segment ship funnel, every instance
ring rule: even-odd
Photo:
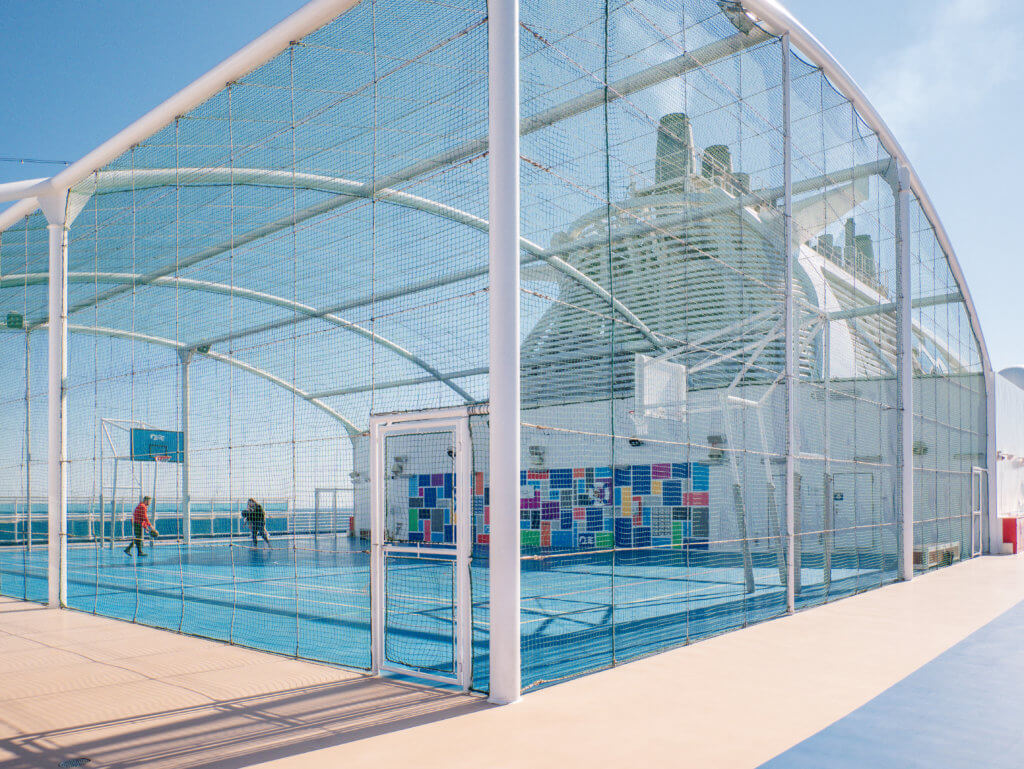
[[[855,223],[852,218],[848,218],[844,224],[844,245],[843,252],[844,264],[851,269],[855,266],[856,262],[855,237]]]
[[[710,145],[704,152],[702,162],[702,176],[714,182],[718,182],[731,177],[733,173],[730,149],[725,145]]]
[[[655,168],[655,184],[660,185],[667,182],[689,178],[694,172],[694,162],[692,128],[689,118],[684,113],[670,113],[661,118],[658,131]]]
[[[864,234],[862,235],[855,235],[855,246],[857,257],[857,267],[865,274],[874,277],[876,270],[875,259],[872,240],[870,235]]]

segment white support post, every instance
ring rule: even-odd
[[[796,371],[795,354],[797,342],[796,333],[794,290],[795,246],[793,242],[792,205],[792,162],[790,46],[789,34],[782,37],[783,157],[784,170],[784,235],[786,268],[785,279],[785,343],[784,366],[786,402],[785,477],[785,504],[787,571],[786,598],[787,612],[795,611],[796,571],[795,498],[795,463],[796,441],[795,411],[796,407]]]
[[[913,387],[912,348],[912,302],[910,236],[910,195],[909,172],[901,163],[897,172],[896,199],[896,265],[897,345],[897,408],[899,441],[897,461],[899,507],[897,511],[899,552],[898,559],[899,577],[904,580],[912,580],[914,572],[913,555],[914,547]]]
[[[188,546],[191,542],[191,509],[190,486],[190,364],[192,357],[192,350],[183,350],[179,352],[181,364],[181,421],[182,439],[180,509],[182,523],[184,544]]]
[[[380,434],[380,424],[371,418],[368,452],[368,465],[370,517],[369,526],[370,531],[371,635],[371,673],[379,676],[384,660],[384,632],[385,610],[384,600],[383,509],[385,502],[383,488],[385,475],[383,464],[383,439]],[[314,533],[318,527],[318,519],[314,518]]]
[[[999,517],[997,477],[997,431],[996,408],[995,374],[990,364],[983,361],[983,373],[986,402],[985,414],[986,428],[986,472],[987,487],[982,493],[987,494],[989,534],[988,541],[988,554],[1000,554],[1002,547],[1002,524]]]
[[[157,526],[157,516],[156,512],[157,504],[158,471],[160,462],[155,460],[151,463],[153,467],[152,490],[150,497],[149,516],[151,524]],[[148,545],[152,548],[154,543],[151,538]],[[142,496],[144,496],[144,490],[142,490]]]
[[[520,254],[519,134],[520,118],[519,79],[519,0],[488,0],[489,84],[489,344],[490,422],[489,469],[491,526],[490,541],[490,702],[504,705],[518,700],[521,692],[519,483],[521,440],[520,407]]]
[[[25,422],[25,482],[26,544],[27,550],[32,551],[32,493],[31,452],[31,361],[30,333],[26,328],[25,339],[25,403],[26,407]]]
[[[99,499],[99,546],[101,550],[105,543],[105,527],[106,513],[104,489],[104,469],[105,459],[104,442],[102,432],[102,421],[100,428],[101,434],[99,441],[100,445],[100,451],[98,471]]]
[[[49,244],[48,383],[48,576],[48,604],[52,609],[66,606],[66,541],[67,519],[66,434],[67,322],[67,229],[70,224],[67,214],[68,194],[64,192],[40,198],[39,202],[48,223]]]
[[[116,521],[117,515],[116,500],[118,477],[118,459],[115,455],[113,459],[113,472],[111,493],[110,500],[110,511],[109,518],[111,526],[108,542],[108,548],[112,550],[114,546]]]

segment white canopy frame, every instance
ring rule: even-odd
[[[577,97],[521,122],[518,101],[518,3],[514,0],[491,0],[489,7],[489,89],[492,95],[488,134],[384,177],[368,189],[337,189],[331,199],[239,237],[229,247],[238,248],[276,231],[365,197],[402,204],[395,186],[457,161],[487,153],[490,170],[490,210],[487,221],[434,204],[434,212],[490,233],[490,263],[491,293],[490,369],[491,377],[491,485],[498,502],[491,511],[497,522],[492,540],[491,689],[493,701],[510,702],[518,697],[518,551],[517,509],[512,506],[519,470],[519,397],[518,314],[520,250],[537,257],[599,294],[604,289],[549,252],[538,253],[525,246],[518,232],[518,137],[780,36],[788,53],[790,43],[823,71],[877,135],[898,166],[886,172],[896,175],[904,273],[897,304],[901,325],[901,404],[904,454],[909,450],[910,400],[910,317],[907,192],[914,193],[944,252],[981,352],[987,399],[990,512],[995,515],[994,378],[978,317],[953,247],[918,176],[899,145],[866,97],[828,51],[775,0],[738,0],[726,4],[747,12],[756,26]],[[65,458],[63,375],[66,371],[66,332],[89,333],[156,344],[188,353],[196,348],[177,341],[122,330],[67,324],[67,315],[129,289],[116,287],[82,304],[67,309],[67,230],[73,217],[68,197],[99,191],[89,189],[88,177],[140,142],[307,35],[356,5],[359,0],[314,0],[186,88],[52,178],[0,186],[0,200],[20,200],[0,214],[0,233],[43,205],[50,227],[50,356],[50,518],[67,509],[62,469]],[[221,353],[207,352],[205,356],[232,365],[286,388],[357,431],[357,427],[314,396],[267,372]],[[64,555],[51,536],[50,604],[64,604]],[[141,282],[154,282],[227,249],[217,245],[171,267],[148,274]],[[650,330],[605,291],[605,299],[646,337]],[[780,195],[786,200],[787,230],[791,232],[792,196],[799,187],[789,177]],[[903,459],[903,507],[912,506],[912,484],[906,482],[913,465]],[[292,307],[303,318],[338,313],[342,308],[321,309]],[[281,182],[258,170],[252,183]],[[787,381],[792,383],[793,361],[787,360]],[[788,432],[792,435],[793,413],[787,410]],[[792,494],[787,499],[787,520],[791,520]],[[296,174],[285,173],[289,187],[295,184]],[[788,319],[787,338],[791,340],[794,328]],[[436,369],[425,368],[433,376],[444,377]],[[418,199],[414,207],[432,210]],[[662,348],[653,334],[647,340]],[[787,315],[793,315],[790,295]],[[401,294],[423,288],[408,287]]]
[[[416,365],[450,388],[468,403],[476,402],[474,397],[451,381],[451,377],[443,374],[419,356],[396,343],[360,325],[332,313],[323,313],[311,306],[268,293],[211,281],[166,276],[150,279],[143,275],[128,273],[68,273],[68,283],[109,283],[133,287],[145,285],[159,286],[226,295],[272,305],[293,311],[309,318],[318,318],[350,331],[388,349]],[[48,282],[49,276],[45,273],[28,273],[20,275],[0,276],[0,288],[12,286],[36,285]],[[227,339],[199,340],[189,344],[181,343],[182,349],[199,349]],[[42,319],[28,325],[29,331],[46,326],[47,319]],[[76,331],[87,326],[75,325]]]

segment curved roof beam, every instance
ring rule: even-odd
[[[0,213],[0,232],[38,208],[37,196],[72,187],[134,146],[143,142],[173,120],[206,101],[223,88],[269,60],[294,40],[298,40],[357,4],[360,0],[311,0],[304,7],[116,135],[35,189],[28,190],[22,200]],[[583,113],[752,47],[770,39],[762,29],[755,27],[747,32],[739,32],[622,78],[522,119],[519,134],[525,135],[575,115]],[[488,146],[487,136],[482,136],[401,169],[377,181],[380,187],[390,187],[485,152]],[[337,201],[332,208],[348,201]]]
[[[358,435],[363,432],[353,423],[328,405],[291,383],[264,370],[233,357],[212,351],[201,354],[205,357],[221,362],[252,374],[287,390],[341,422],[351,436]],[[123,339],[143,342],[181,351],[192,350],[189,346],[173,340],[120,329],[79,325],[68,325],[69,332]]]
[[[711,205],[662,219],[657,224],[641,223],[627,227],[616,228],[609,236],[577,240],[546,250],[547,257],[558,257],[576,250],[639,236],[646,233],[680,226],[748,206],[762,206],[784,195],[783,187],[768,187],[724,203]],[[487,266],[480,268],[473,268],[450,274],[442,279],[430,279],[376,295],[365,295],[319,310],[318,315],[347,311],[368,305],[375,301],[384,301],[487,275]],[[891,184],[893,163],[889,160],[871,162],[794,182],[793,187],[794,195],[815,191],[877,175]],[[229,338],[235,339],[280,328],[295,323],[296,319],[285,319],[257,325],[236,333]],[[522,259],[523,266],[541,260],[534,249],[541,248],[529,241],[524,241],[524,249],[529,255]],[[652,341],[651,336],[643,335],[659,349],[667,352],[665,345]],[[628,320],[636,317],[631,313],[623,316]],[[556,266],[550,258],[547,263]],[[559,258],[558,263],[567,264]]]
[[[320,318],[332,324],[348,330],[388,349],[416,365],[447,386],[467,402],[474,403],[476,399],[423,359],[396,343],[357,324],[332,313],[322,314],[314,307],[271,294],[214,282],[166,276],[147,281],[142,280],[143,276],[129,273],[68,273],[68,283],[84,283],[97,282],[140,285],[166,286],[239,297],[288,309],[312,318]],[[48,273],[29,273],[20,275],[0,276],[0,288],[47,283]],[[204,340],[189,347],[209,346],[221,340]],[[39,326],[41,321],[30,325],[30,330]]]
[[[27,197],[0,213],[0,232],[37,209],[39,196],[56,190],[74,187],[125,151],[154,134],[173,119],[210,98],[221,88],[268,60],[291,41],[301,37],[355,4],[359,0],[313,0],[303,8],[78,161],[34,189],[24,191]],[[757,27],[713,42],[580,95],[523,119],[520,126],[520,135],[526,135],[565,119],[594,109],[762,43],[770,37]],[[489,144],[485,136],[467,141],[451,149],[408,166],[376,181],[375,187],[378,194],[388,188],[485,152]],[[234,241],[233,246],[238,247],[356,200],[358,196],[342,195],[260,228]],[[194,264],[228,250],[232,245],[200,252],[179,268]],[[167,269],[150,276],[167,275],[174,271]],[[642,323],[639,327],[646,337],[650,332]]]
[[[954,249],[931,200],[910,160],[883,119],[854,80],[825,47],[786,9],[776,0],[737,0],[742,6],[756,17],[756,21],[775,35],[787,34],[799,52],[821,69],[831,82],[853,105],[861,117],[878,136],[879,140],[888,153],[907,169],[910,186],[934,231],[962,295],[972,329],[978,344],[984,371],[988,378],[992,375],[991,362],[978,316]]]
[[[133,169],[97,172],[75,188],[76,193],[86,195],[175,186],[193,187],[238,185],[310,190],[335,194],[347,199],[373,199],[417,210],[462,224],[486,233],[489,229],[489,221],[469,212],[409,193],[346,179],[315,174],[253,168],[222,168],[187,167],[172,169]],[[521,248],[549,265],[610,305],[658,349],[664,349],[664,345],[641,319],[599,284],[555,254],[525,238],[520,238]],[[165,268],[141,277],[138,282],[146,283],[271,234],[341,205],[335,197],[256,229],[257,237],[250,237],[251,232],[182,260],[173,268]],[[69,307],[69,315],[124,292],[128,289],[112,289],[88,301]]]

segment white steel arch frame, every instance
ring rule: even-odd
[[[259,239],[357,199],[368,198],[417,210],[462,224],[486,233],[490,226],[488,220],[457,208],[402,191],[341,178],[306,173],[246,168],[184,168],[171,169],[142,169],[96,172],[75,188],[75,195],[80,196],[109,192],[119,192],[179,185],[187,188],[231,185],[294,188],[332,193],[342,197],[319,203],[292,215],[263,226],[241,238],[205,250],[176,264],[174,270],[157,270],[154,279],[214,257],[247,242]],[[520,238],[521,248],[536,259],[542,260],[609,304],[657,348],[664,349],[662,344],[644,322],[602,286],[560,258],[557,251],[549,250],[525,238]],[[115,290],[69,308],[69,315],[128,289]],[[146,276],[140,276],[140,282],[153,282]]]
[[[489,0],[489,135],[380,179],[371,195],[388,202],[390,187],[460,159],[488,151],[490,193],[487,227],[490,234],[491,319],[490,340],[491,402],[491,485],[499,501],[492,513],[501,524],[493,541],[491,640],[492,698],[505,703],[518,697],[518,553],[517,506],[506,509],[504,491],[511,501],[519,484],[519,385],[518,316],[520,250],[518,191],[519,135],[593,108],[770,39],[760,28],[731,36],[553,107],[525,121],[519,120],[518,7],[516,0]],[[19,188],[0,191],[0,200],[22,200],[0,214],[0,232],[33,211],[48,197],[67,199],[67,191],[177,118],[287,48],[291,44],[355,6],[359,0],[314,0],[52,179],[20,183]],[[738,0],[731,5],[748,11],[772,34],[782,37],[787,50],[790,43],[822,70],[853,105],[899,165],[901,228],[906,234],[907,191],[913,191],[936,234],[960,290],[982,357],[988,408],[990,510],[994,515],[994,399],[991,363],[974,306],[950,241],[920,180],[894,137],[859,88],[823,46],[775,0]],[[58,329],[50,337],[61,337],[67,330],[121,336],[132,332],[67,325],[67,314],[58,307],[62,297],[66,305],[66,219],[47,210],[51,228],[50,259],[51,316]],[[51,386],[51,466],[64,464],[63,439],[53,440],[55,413],[58,429],[63,423],[62,409],[54,411],[54,401],[63,402],[62,388]],[[338,197],[309,211],[311,217],[361,196],[341,192]],[[783,195],[789,213],[794,186],[788,179]],[[178,341],[142,339],[182,350]],[[909,322],[909,293],[903,298],[903,314]],[[57,366],[51,344],[51,384]],[[230,357],[207,353],[211,357],[236,365]],[[504,328],[494,322],[495,316],[509,321]],[[909,356],[904,349],[903,366],[909,365]],[[268,233],[256,230],[254,240]]]
[[[200,355],[231,366],[255,375],[292,393],[342,423],[350,436],[359,435],[364,431],[328,405],[289,382],[271,373],[231,356],[211,351]],[[90,326],[68,325],[69,332],[123,339],[142,342],[174,349],[180,352],[191,352],[191,348],[187,345],[168,339],[119,329]]]
[[[127,330],[106,327],[69,324],[67,328],[67,332],[141,342],[175,350],[181,353],[195,354],[245,371],[274,384],[292,393],[311,404],[338,421],[343,425],[350,436],[362,435],[366,431],[360,428],[314,395],[306,392],[293,383],[253,365],[232,356],[212,351],[197,354],[191,345],[169,339]]]
[[[9,188],[0,193],[0,200],[21,199],[0,214],[0,232],[43,205],[50,225],[50,421],[51,519],[66,520],[65,484],[64,391],[61,385],[66,369],[64,341],[67,331],[67,243],[69,190],[83,179],[288,47],[357,4],[359,0],[314,0],[162,104],[63,171],[40,184],[28,183],[12,195]],[[513,310],[514,322],[491,324],[489,347],[492,373],[500,373],[497,386],[492,375],[492,405],[501,407],[492,419],[491,460],[493,489],[517,490],[519,461],[518,309],[519,293],[518,150],[519,118],[518,5],[516,0],[490,0],[488,10],[490,116],[488,136],[459,148],[472,155],[489,149],[490,183],[490,237],[491,315],[503,317]],[[518,500],[509,499],[493,507],[496,518],[509,518],[508,526],[498,525],[492,538],[493,570],[502,576],[492,581],[491,643],[492,701],[509,703],[519,698]],[[50,564],[50,604],[64,606],[63,576],[65,557],[51,545]],[[383,188],[454,161],[450,152],[381,181]],[[656,77],[662,80],[703,63],[687,54],[660,68]],[[597,88],[590,98],[574,99],[576,109],[589,109],[603,102],[609,91]],[[718,58],[738,49],[721,40],[715,46]],[[636,89],[649,85],[642,76],[622,86]],[[65,541],[63,523],[58,538],[60,548]],[[745,36],[735,35],[735,44]]]
[[[324,313],[311,306],[272,294],[215,282],[167,276],[150,279],[143,275],[128,273],[68,273],[68,283],[109,283],[131,286],[151,285],[169,287],[231,296],[276,306],[299,313],[306,317],[322,319],[332,324],[350,331],[390,350],[414,364],[451,389],[467,402],[475,402],[473,396],[451,381],[452,377],[445,375],[420,357],[394,342],[353,322],[332,313]],[[48,273],[27,273],[20,275],[10,275],[0,276],[0,287],[44,284],[49,281]],[[207,347],[219,340],[204,340],[180,345],[185,349]],[[29,325],[29,331],[45,326],[45,319]],[[74,329],[79,332],[87,326],[77,324]]]
[[[0,231],[39,207],[38,198],[73,187],[134,144],[145,139],[182,114],[286,48],[290,42],[313,31],[358,4],[359,0],[313,0],[309,3],[106,142],[51,178],[26,180],[5,185],[0,200],[21,200],[0,214]],[[961,292],[981,352],[987,382],[991,375],[991,364],[980,323],[951,241],[916,171],[887,125],[850,75],[829,52],[789,11],[775,0],[736,0],[736,4],[750,12],[752,19],[776,36],[789,35],[793,45],[824,72],[840,92],[851,101],[867,124],[876,132],[883,147],[909,171],[909,184],[936,233]],[[736,35],[614,83],[614,88],[596,90],[523,121],[520,133],[529,133],[568,116],[596,107],[610,90],[610,98],[619,98],[768,39],[755,31],[748,35]],[[487,150],[487,139],[479,139],[394,176],[411,179],[433,168]],[[155,176],[163,175],[162,185],[170,182],[173,172],[147,171]],[[389,196],[382,180],[377,186],[377,194],[384,198]],[[267,182],[273,172],[256,171]],[[245,175],[246,169],[237,169],[232,173]]]

